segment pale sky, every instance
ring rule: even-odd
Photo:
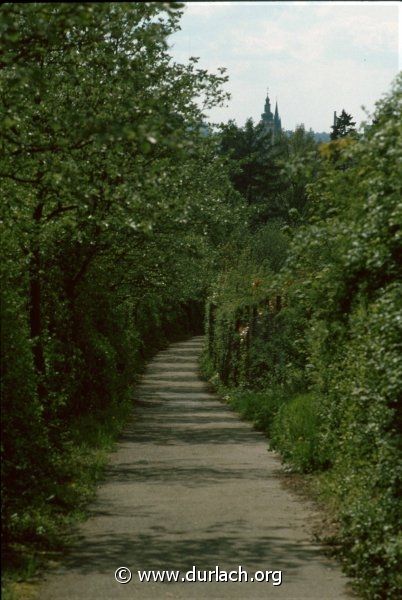
[[[212,121],[219,122],[234,119],[241,126],[249,116],[258,122],[262,112],[268,87],[272,105],[278,99],[279,111],[284,129],[292,129],[301,122],[317,131],[330,131],[335,110],[339,113],[343,108],[359,122],[366,118],[362,105],[371,113],[375,102],[386,93],[401,67],[398,63],[398,2],[388,2],[187,2],[181,22],[181,31],[170,37],[171,53],[176,61],[185,63],[190,56],[200,57],[199,67],[215,72],[218,67],[226,67],[230,80],[226,87],[232,96],[227,107],[213,110],[209,116]]]

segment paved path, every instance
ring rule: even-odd
[[[109,465],[105,482],[101,485],[89,519],[79,527],[78,538],[62,567],[50,572],[40,591],[41,600],[190,599],[197,598],[250,600],[256,598],[304,599],[343,599],[348,597],[345,591],[346,580],[338,566],[325,557],[311,541],[308,526],[312,516],[311,509],[282,488],[278,474],[279,460],[267,451],[266,440],[215,398],[197,375],[197,360],[202,344],[202,337],[172,345],[153,359],[137,392],[138,404]],[[139,583],[137,570],[159,569],[190,570],[194,564],[199,569],[237,570],[240,565],[252,575],[255,571],[282,570],[282,585],[276,587],[271,583]],[[122,565],[131,568],[134,576],[129,584],[121,585],[114,580],[114,571]]]

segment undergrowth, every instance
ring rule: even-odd
[[[70,440],[60,465],[60,478],[51,496],[32,498],[32,504],[14,515],[12,536],[21,541],[10,544],[2,555],[7,568],[3,571],[2,588],[2,596],[7,600],[15,600],[19,595],[19,589],[27,584],[49,560],[60,555],[68,545],[73,526],[86,518],[86,506],[94,497],[97,485],[102,478],[109,454],[120,433],[126,424],[133,407],[133,398],[129,395],[117,405],[111,406],[98,414],[86,415],[77,420],[70,432]]]

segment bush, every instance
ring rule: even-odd
[[[256,429],[263,431],[266,435],[270,435],[278,412],[285,401],[284,390],[278,386],[273,386],[272,388],[257,392],[245,389],[233,389],[227,392],[226,396],[231,407],[241,414],[242,417],[252,422]]]
[[[360,305],[351,318],[351,336],[346,348],[344,363],[344,377],[338,384],[345,401],[340,407],[342,418],[340,433],[340,451],[337,456],[335,468],[339,492],[342,502],[341,516],[343,524],[344,553],[348,560],[351,571],[364,585],[366,574],[371,573],[371,598],[395,597],[401,583],[397,567],[401,562],[402,539],[400,529],[402,518],[402,508],[399,495],[401,484],[402,469],[401,456],[402,440],[401,431],[402,363],[400,359],[402,348],[402,322],[400,309],[402,305],[402,285],[392,284],[382,291],[379,299],[365,308]]]
[[[325,466],[325,461],[320,451],[320,428],[321,420],[319,412],[319,403],[317,397],[311,393],[296,396],[281,405],[273,423],[271,442],[272,447],[278,450],[282,455],[283,459],[291,465],[293,469],[304,473],[311,472]]]

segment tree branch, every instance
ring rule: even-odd
[[[45,221],[48,222],[54,217],[65,212],[79,208],[78,207],[78,205],[70,205],[68,206],[64,206],[66,207],[59,206],[52,211],[46,216]]]
[[[36,184],[40,181],[36,178],[37,179],[30,179],[22,178],[12,174],[2,173],[0,173],[0,177],[8,178],[18,183],[32,184]]]

